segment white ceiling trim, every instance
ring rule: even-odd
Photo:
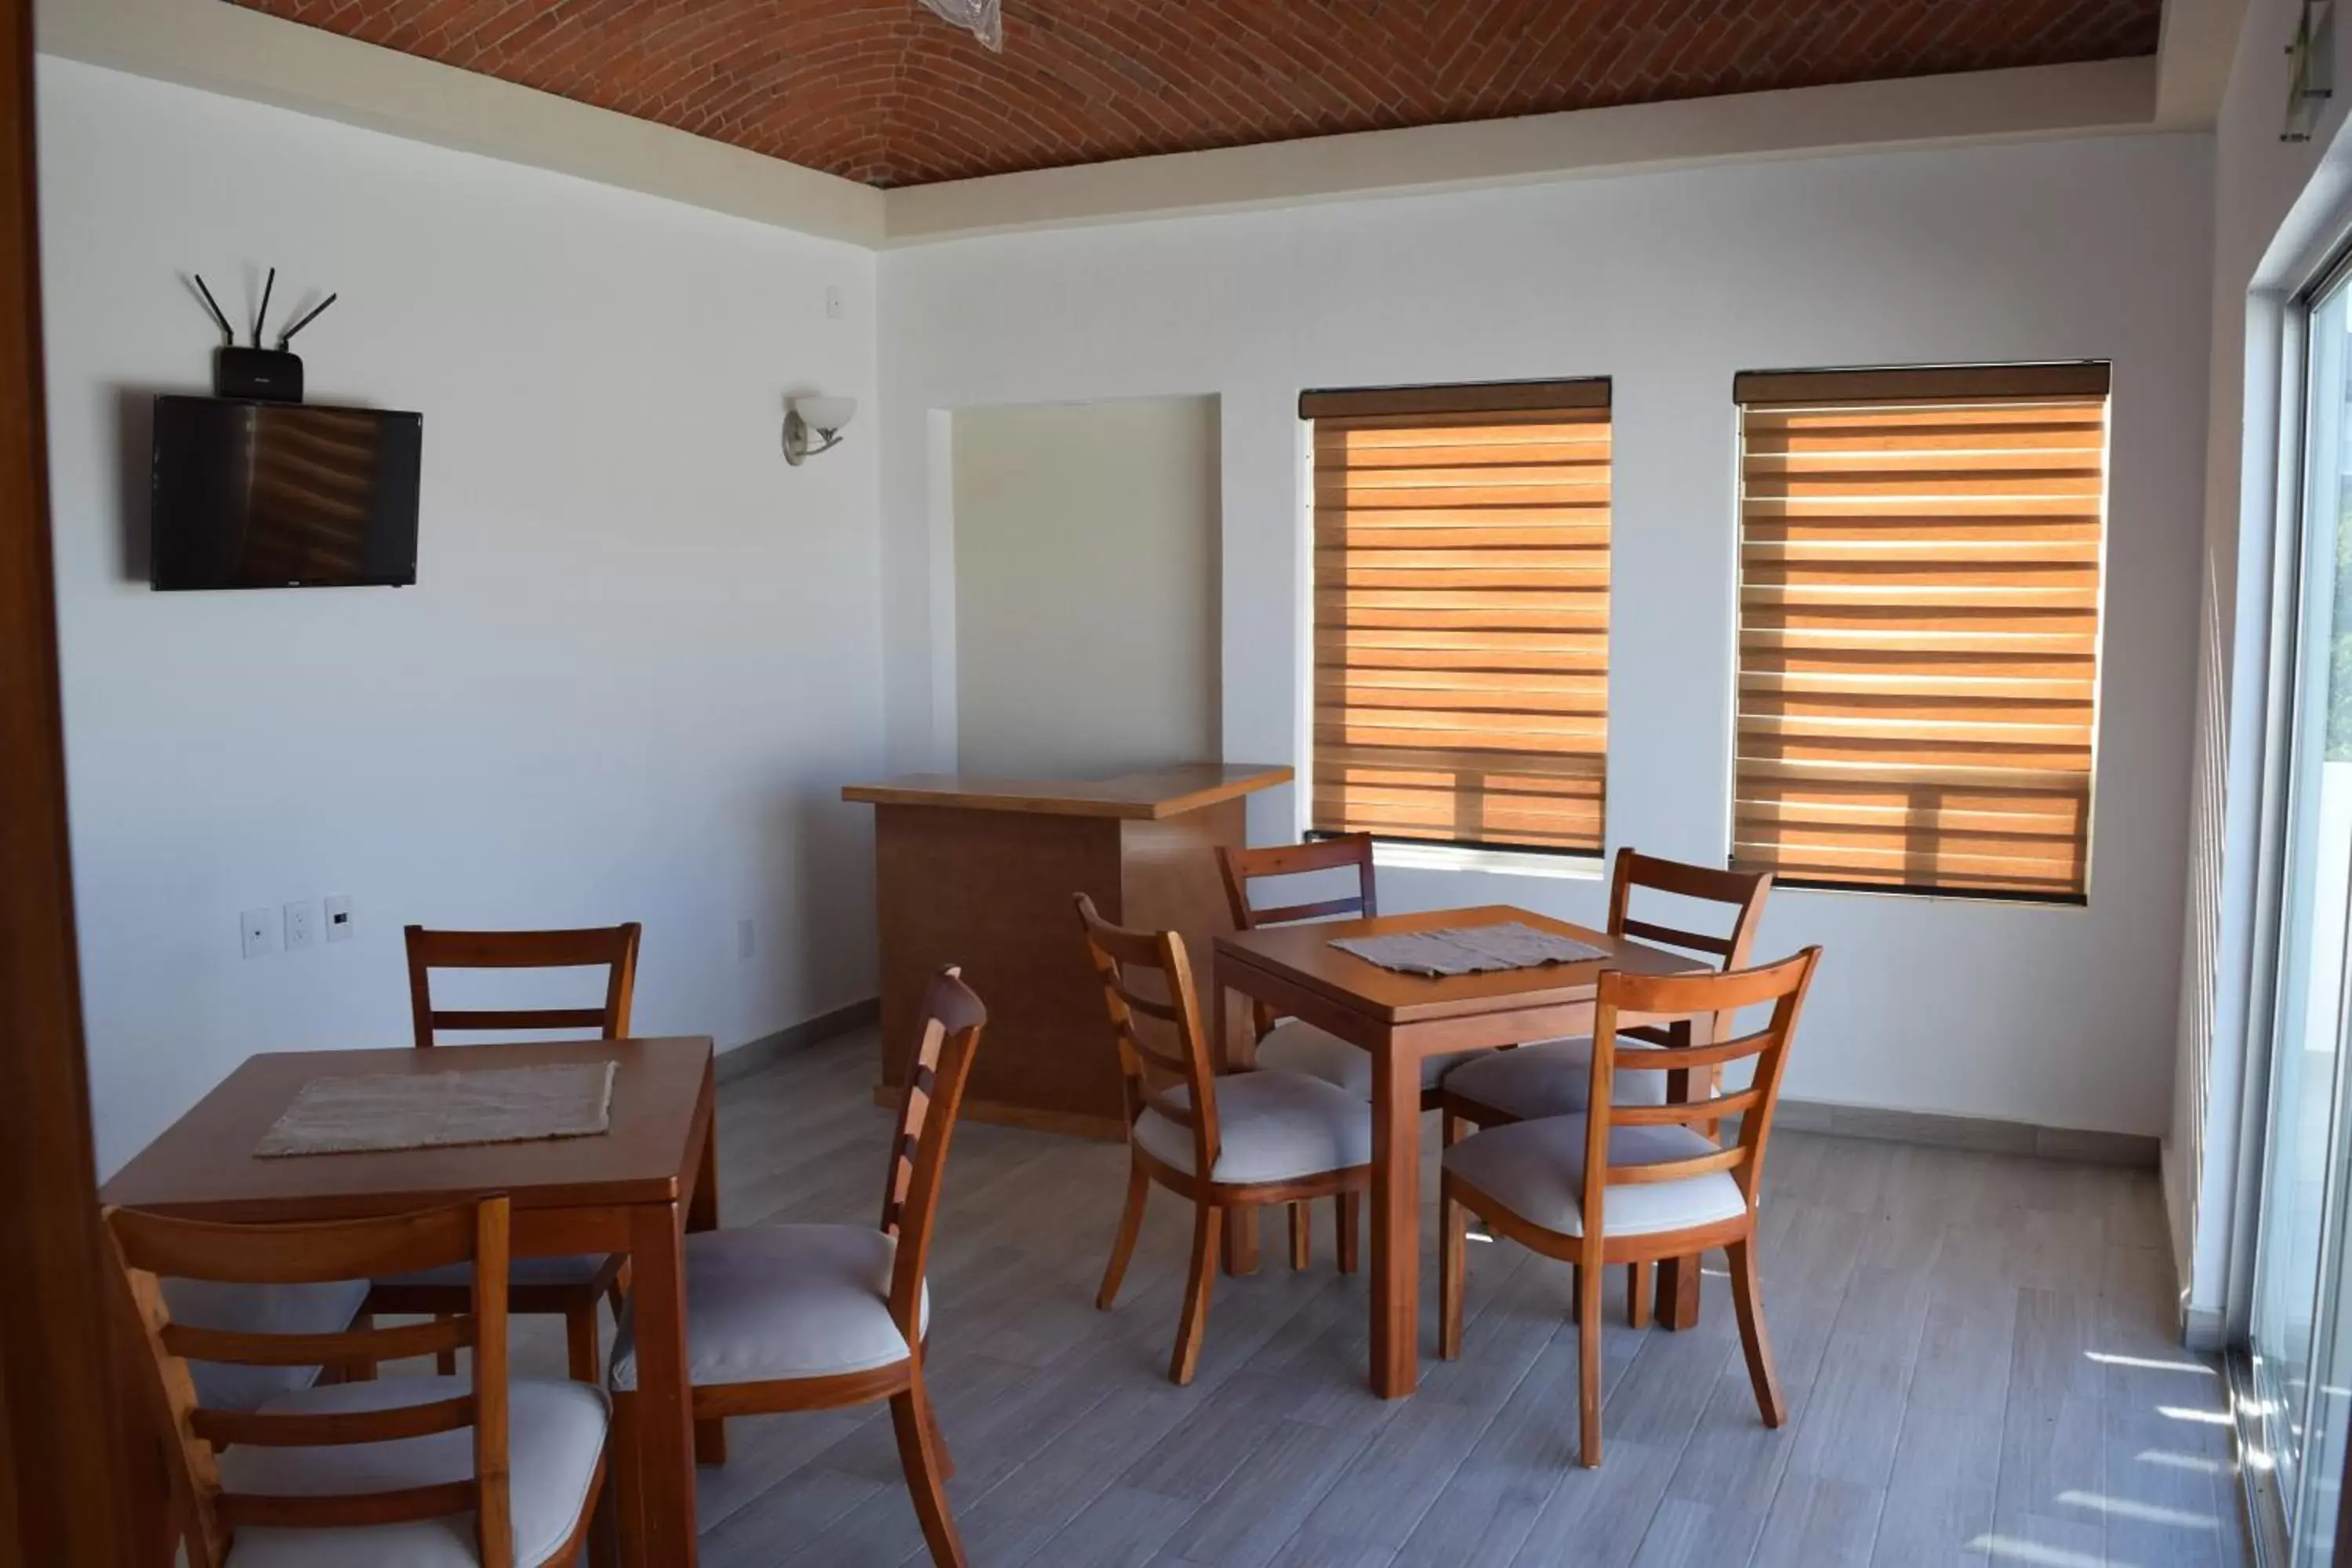
[[[875,247],[885,237],[885,193],[867,185],[644,121],[215,0],[38,0],[36,9],[37,47],[45,53],[270,104],[417,141],[562,173],[809,234]]]
[[[894,189],[886,214],[888,244],[921,243],[977,234],[1516,184],[1768,158],[2154,129],[2157,62],[2139,58],[1750,93],[1325,137],[1066,167]]]
[[[957,181],[886,191],[626,116],[214,0],[37,0],[36,37],[42,51],[650,194],[871,248],[1004,232],[1527,183],[1746,160],[2137,131],[2210,122],[2244,0],[2168,0],[2164,57],[1832,86],[1332,136]]]

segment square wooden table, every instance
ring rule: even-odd
[[[102,1202],[182,1217],[236,1223],[316,1221],[406,1212],[505,1192],[511,1200],[514,1257],[624,1253],[630,1255],[643,1443],[638,1474],[615,1477],[624,1553],[631,1568],[688,1568],[696,1562],[695,1455],[685,1334],[683,1232],[717,1226],[712,1044],[707,1037],[614,1041],[563,1041],[254,1055],[106,1183]],[[593,1136],[457,1147],[262,1158],[253,1151],[305,1083],[320,1076],[499,1068],[616,1062],[609,1131]]]
[[[1707,969],[1704,961],[1507,906],[1486,906],[1352,921],[1264,928],[1217,938],[1211,1005],[1221,1062],[1236,1062],[1223,1039],[1227,991],[1237,992],[1367,1050],[1373,1065],[1370,1312],[1370,1379],[1376,1393],[1391,1398],[1411,1394],[1418,1381],[1421,1062],[1428,1057],[1482,1047],[1498,1047],[1591,1032],[1599,974],[1610,968],[1659,975]],[[1413,975],[1386,969],[1331,946],[1335,939],[1517,921],[1598,948],[1605,956],[1586,963],[1448,977]],[[1696,1294],[1696,1270],[1662,1264],[1659,1278],[1661,1320],[1687,1320]],[[1627,1025],[1649,1020],[1623,1015]]]

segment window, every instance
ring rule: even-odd
[[[1742,374],[1739,630],[1732,864],[1798,884],[2084,901],[2087,883],[2096,707],[2108,375],[2105,364]]]
[[[1608,380],[1304,394],[1299,413],[1313,423],[1314,666],[1311,829],[1321,833],[1364,831],[1388,840],[1541,850],[1599,857],[1602,843],[1606,719],[1611,437]]]

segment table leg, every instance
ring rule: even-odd
[[[625,1541],[638,1549],[625,1568],[696,1568],[698,1546],[695,1499],[694,1439],[685,1329],[685,1300],[680,1208],[672,1203],[635,1206],[631,1215],[631,1249],[638,1384],[635,1401],[635,1476],[623,1478],[622,1510],[635,1510],[637,1529],[623,1531]]]
[[[1371,1186],[1370,1376],[1373,1390],[1384,1399],[1411,1395],[1417,1384],[1418,1328],[1420,1068],[1417,1061],[1397,1061],[1395,1051],[1385,1047],[1373,1052],[1373,1164]]]
[[[1222,1244],[1223,1269],[1229,1277],[1253,1276],[1258,1268],[1260,1239],[1259,1207],[1229,1207],[1223,1215]],[[1206,1006],[1212,1059],[1221,1072],[1231,1067],[1228,996],[1219,964],[1213,952],[1210,963],[1211,985]]]
[[[717,1230],[719,1226],[716,1146],[716,1108],[703,1142],[695,1186],[688,1210],[686,1228],[689,1233]],[[713,1418],[695,1423],[695,1451],[698,1463],[719,1467],[727,1462],[726,1435],[724,1419]]]

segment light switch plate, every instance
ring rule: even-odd
[[[277,922],[274,912],[267,908],[243,911],[240,916],[242,954],[247,960],[273,953],[277,948]]]
[[[355,914],[352,899],[347,895],[329,895],[323,900],[325,940],[331,943],[347,942],[355,936]]]

